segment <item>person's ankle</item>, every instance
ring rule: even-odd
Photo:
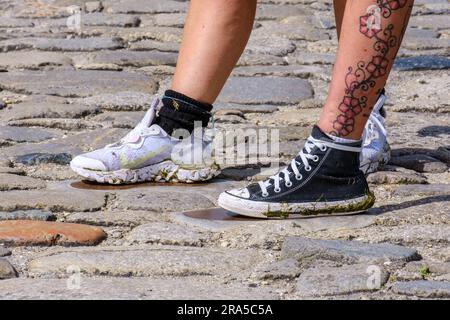
[[[361,132],[354,130],[348,134],[344,135],[338,130],[334,127],[333,126],[333,121],[328,119],[322,120],[324,119],[320,119],[316,124],[320,129],[320,130],[326,134],[331,138],[337,142],[348,143],[356,142],[362,140],[362,132]]]
[[[159,125],[162,128],[170,135],[176,130],[183,129],[191,133],[194,130],[196,122],[200,122],[202,127],[206,127],[211,117],[211,111],[213,106],[210,104],[200,102],[174,90],[166,90],[162,98],[163,105],[159,111],[156,119],[154,123]]]

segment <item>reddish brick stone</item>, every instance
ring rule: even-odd
[[[12,245],[64,245],[68,246],[81,245],[96,245],[106,238],[106,234],[101,228],[77,224],[40,221],[18,220],[14,221],[0,221],[0,243],[4,243]]]

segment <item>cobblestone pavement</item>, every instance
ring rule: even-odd
[[[174,70],[187,2],[168,0],[115,0],[95,1],[71,0],[0,0],[0,244],[0,298],[138,298],[238,298],[242,299],[363,298],[399,299],[450,298],[450,121],[449,88],[450,7],[447,0],[418,0],[400,55],[388,85],[388,126],[393,152],[392,163],[368,178],[378,199],[375,207],[365,214],[345,217],[265,221],[226,218],[218,209],[185,215],[178,212],[213,208],[220,191],[257,179],[259,166],[229,167],[213,183],[190,186],[149,184],[123,188],[101,187],[80,182],[67,166],[73,156],[117,140],[139,120],[155,95],[166,88]],[[262,0],[258,6],[258,17],[249,46],[219,100],[215,117],[217,125],[226,128],[255,126],[277,128],[281,131],[281,160],[285,161],[297,153],[324,101],[336,46],[336,38],[331,1],[297,0]],[[77,14],[66,9],[73,5],[81,6],[80,25],[77,29]]]

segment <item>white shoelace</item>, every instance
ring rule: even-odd
[[[308,172],[312,170],[309,161],[310,160],[317,163],[320,159],[318,155],[312,155],[311,152],[314,147],[318,147],[323,152],[330,148],[346,151],[355,152],[361,152],[361,147],[353,147],[320,140],[310,137],[309,137],[305,143],[304,148],[300,151],[298,155],[305,168]],[[258,183],[262,191],[262,196],[266,198],[269,194],[267,189],[271,184],[271,180],[273,180],[274,190],[277,194],[281,191],[280,184],[281,180],[284,180],[285,184],[288,188],[292,186],[292,182],[290,178],[290,172],[287,167],[275,175],[270,177],[266,180]],[[303,176],[300,172],[298,167],[301,163],[296,160],[297,157],[291,161],[291,168],[296,180],[302,180]],[[283,173],[283,178],[281,176]]]

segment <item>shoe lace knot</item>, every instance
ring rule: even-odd
[[[316,146],[320,151],[325,152],[329,148],[353,152],[360,152],[361,148],[316,139],[310,136],[305,143],[304,147],[292,161],[291,160],[290,166],[288,166],[275,175],[263,181],[258,182],[259,186],[261,189],[263,198],[269,196],[267,188],[272,185],[274,186],[274,192],[277,193],[281,192],[280,184],[283,180],[287,189],[293,185],[291,178],[292,173],[297,181],[304,179],[300,171],[301,167],[298,166],[303,165],[303,169],[307,172],[311,171],[312,167],[310,161],[317,163],[320,161],[319,155],[311,153]]]

